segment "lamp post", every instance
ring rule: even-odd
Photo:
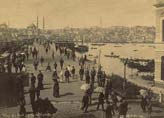
[[[99,52],[98,65],[101,66],[101,50],[100,48]]]
[[[124,65],[124,77],[123,86],[123,90],[127,89],[126,88],[126,66],[128,62],[128,58],[127,58],[123,61]]]

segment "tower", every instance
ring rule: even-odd
[[[43,15],[43,32],[45,29],[45,19]]]
[[[38,30],[39,28],[39,17],[37,15],[37,24],[36,25]]]

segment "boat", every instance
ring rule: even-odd
[[[104,55],[104,57],[108,57],[115,58],[119,58],[121,56],[117,55]]]
[[[76,51],[82,53],[88,52],[89,51],[89,47],[86,45],[76,45],[75,48]]]
[[[74,48],[75,48],[76,51],[80,53],[84,53],[89,51],[89,49],[88,45],[84,45],[84,43],[85,37],[83,37],[81,41],[81,44],[79,44],[77,43]]]
[[[62,40],[64,41],[55,41],[55,44],[60,46],[61,47],[65,47],[69,49],[74,49],[75,43],[73,41],[69,41],[65,40],[66,41]]]
[[[93,43],[90,45],[97,46],[104,46],[106,44],[102,43]]]

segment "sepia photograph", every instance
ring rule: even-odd
[[[164,118],[164,0],[0,0],[0,92],[0,118]]]

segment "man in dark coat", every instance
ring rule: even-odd
[[[122,98],[121,103],[118,109],[119,115],[119,117],[117,118],[120,118],[120,116],[123,116],[123,118],[126,118],[126,116],[128,109],[128,102],[124,99],[126,98]]]
[[[49,62],[46,68],[46,71],[50,71],[51,73],[51,67]]]
[[[30,101],[31,105],[33,105],[35,101],[35,88],[33,87],[31,87],[29,91],[30,95],[29,93],[30,97]]]
[[[43,78],[44,76],[42,72],[40,70],[37,76],[38,82],[38,87],[37,88],[41,90],[43,89]]]
[[[53,79],[58,79],[58,74],[56,70],[54,69],[52,76]]]
[[[101,86],[104,87],[105,85],[106,75],[105,71],[102,72],[101,81],[100,79],[101,83]]]
[[[89,105],[89,96],[87,92],[86,92],[82,99],[82,105],[81,110],[84,110],[84,113],[86,113]]]
[[[26,59],[29,60],[29,52],[27,51],[25,52],[26,56]]]
[[[107,106],[105,112],[106,116],[105,114],[106,117],[104,118],[112,118],[112,116],[113,106],[109,103],[111,102],[107,102]]]
[[[70,73],[68,69],[69,68],[66,68],[65,73],[65,79],[68,84],[69,82]]]
[[[91,71],[91,83],[94,85],[95,80],[96,72],[95,68],[93,67]]]
[[[101,81],[102,73],[101,67],[99,67],[97,74],[98,86],[101,86],[101,82],[99,81]]]
[[[36,78],[32,72],[31,74],[31,86],[34,87],[35,87]]]
[[[87,85],[88,84],[90,83],[90,78],[89,69],[87,68],[85,72],[85,77]]]
[[[80,79],[82,82],[84,74],[84,69],[82,65],[79,71]]]
[[[12,64],[9,60],[7,63],[7,67],[8,73],[11,73],[12,71]]]
[[[19,66],[18,61],[17,59],[14,63],[15,73],[19,72],[18,71]]]
[[[21,73],[24,66],[25,66],[21,61],[19,64],[19,69]]]
[[[94,89],[93,84],[91,82],[89,89],[85,92],[88,94],[89,98],[89,104],[92,104],[92,96]]]
[[[38,61],[36,59],[33,64],[35,70],[37,70],[38,66]]]
[[[98,100],[97,110],[99,110],[99,106],[102,105],[102,109],[104,112],[104,95],[102,91],[99,95]]]
[[[60,60],[60,64],[62,70],[63,69],[64,61],[62,57]]]
[[[107,80],[105,87],[105,98],[107,102],[108,100],[109,94],[111,93],[112,89],[112,85],[111,80]]]
[[[72,79],[75,79],[75,71],[76,71],[74,66],[72,66],[72,70],[71,71],[72,75]]]
[[[54,69],[57,70],[57,63],[55,61],[54,65]]]
[[[72,52],[72,57],[73,61],[75,61],[76,55],[75,56],[75,51]]]
[[[149,98],[147,104],[148,117],[149,118],[151,118],[152,106],[152,102]]]
[[[18,75],[17,78],[16,86],[15,87],[15,91],[19,94],[15,97],[19,98],[16,100],[20,101],[22,97],[23,99],[24,97],[24,89],[23,80],[23,76]]]
[[[38,100],[40,96],[40,90],[37,86],[36,91],[36,92],[37,100]]]
[[[41,66],[43,66],[44,58],[41,56],[40,60]]]
[[[118,99],[116,93],[114,92],[111,93],[111,98],[113,102],[113,109],[114,107],[113,113],[114,115],[114,110],[117,110],[118,109],[117,102],[118,104]]]
[[[25,117],[26,113],[25,104],[25,100],[23,96],[20,101],[20,108],[19,113],[20,115]]]
[[[46,55],[48,52],[48,46],[45,51],[46,51]]]

